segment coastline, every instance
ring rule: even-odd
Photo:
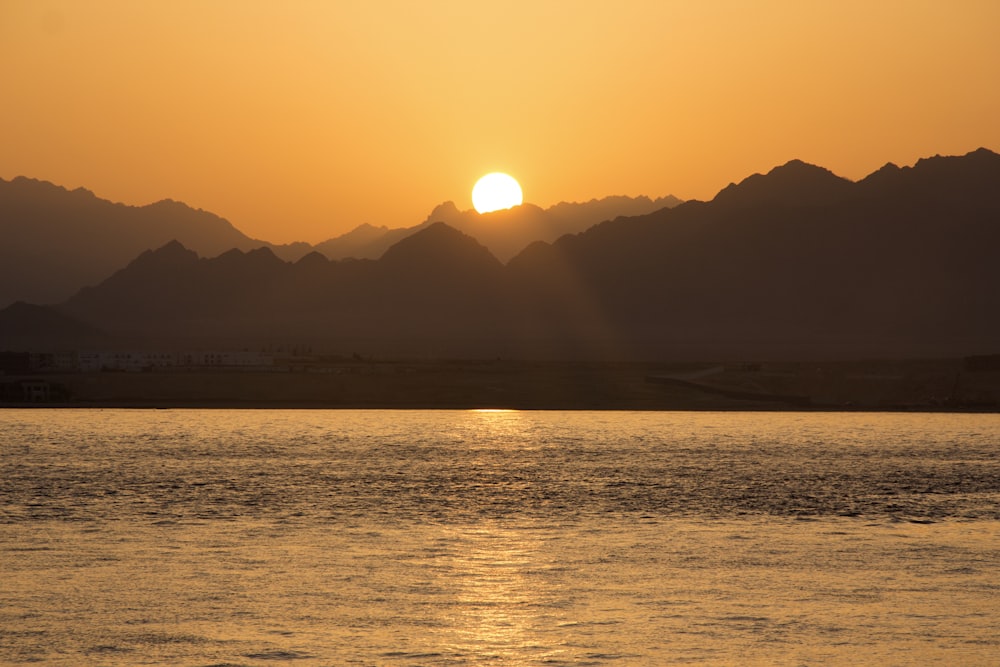
[[[427,409],[793,411],[1000,412],[1000,369],[971,369],[960,360],[763,363],[588,363],[492,360],[406,361],[354,361],[320,365],[300,365],[268,370],[226,369],[151,370],[144,372],[39,373],[0,376],[0,386],[4,386],[0,408],[66,408]]]

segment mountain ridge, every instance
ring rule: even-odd
[[[222,217],[168,198],[142,207],[108,201],[83,188],[72,190],[45,181],[19,176],[9,181],[0,180],[0,245],[0,307],[18,300],[52,304],[66,299],[80,288],[100,282],[145,250],[157,248],[172,240],[179,240],[202,256],[214,256],[235,248],[244,251],[266,246],[284,260],[294,261],[317,250],[336,260],[347,256],[377,258],[392,244],[443,218],[470,218],[479,214],[460,212],[454,204],[437,206],[427,220],[413,227],[394,229],[363,224],[348,233],[314,246],[303,242],[279,245],[248,237]],[[543,233],[538,225],[520,230],[521,237],[512,237],[513,229],[491,229],[489,225],[457,224],[463,231],[477,233],[501,253],[513,253]],[[575,229],[595,222],[596,203],[576,209],[593,211],[581,220],[562,220],[565,229]],[[606,198],[601,206],[627,210],[632,200]],[[522,213],[533,209],[527,204]]]
[[[118,335],[266,340],[277,336],[370,354],[597,359],[736,359],[953,357],[995,352],[1000,331],[1000,156],[988,152],[965,157],[932,159],[870,181],[850,182],[801,164],[743,181],[719,201],[692,201],[641,216],[616,218],[549,242],[534,242],[503,265],[479,240],[444,223],[433,224],[398,242],[379,259],[283,261],[269,252],[236,252],[197,261],[173,244],[60,305],[58,311]],[[159,256],[165,264],[146,274],[138,270]],[[803,176],[818,187],[797,190]]]
[[[21,300],[50,303],[65,299],[79,288],[102,280],[143,251],[179,238],[203,254],[217,254],[234,247],[246,249],[269,245],[288,258],[296,258],[308,251],[307,243],[276,246],[246,236],[226,220],[212,213],[172,200],[162,200],[140,207],[104,200],[84,188],[72,190],[44,181],[21,176],[8,181],[0,179],[0,276],[0,304]]]
[[[601,221],[617,217],[641,214],[676,205],[682,200],[669,196],[652,199],[645,197],[610,196],[581,203],[562,202],[545,209],[528,202],[514,208],[483,214],[471,210],[462,210],[451,200],[437,205],[423,222],[411,227],[400,228],[374,227],[368,224],[363,224],[344,234],[317,244],[316,249],[331,259],[355,258],[360,259],[378,259],[392,244],[436,222],[443,222],[477,239],[486,246],[504,263],[525,247],[536,240],[553,241],[561,235],[579,232]]]

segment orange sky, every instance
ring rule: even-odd
[[[615,194],[709,198],[730,182],[798,157],[856,180],[889,161],[905,165],[932,154],[961,154],[981,146],[1000,151],[1000,3],[996,0],[724,1],[662,0],[398,1],[270,1],[0,0],[0,178],[28,175],[135,205],[170,197],[222,215],[251,236],[278,242],[326,240],[363,222],[400,228],[421,222],[435,205],[447,199],[471,209],[470,189],[480,174],[506,170],[522,183],[526,200],[543,206]]]

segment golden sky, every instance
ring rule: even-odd
[[[134,205],[170,198],[218,213],[251,236],[276,242],[325,240],[365,222],[396,227],[415,225],[443,200],[471,209],[471,189],[478,176],[499,169],[517,177],[526,200],[543,206],[616,194],[708,199],[727,184],[798,157],[857,180],[889,161],[904,165],[934,154],[962,154],[980,146],[1000,151],[1000,0],[687,0],[325,1],[179,0],[0,0],[0,177],[31,176]]]

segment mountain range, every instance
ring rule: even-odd
[[[579,233],[602,221],[645,214],[665,208],[671,208],[681,203],[681,199],[671,196],[654,199],[646,197],[611,196],[582,203],[563,202],[545,209],[529,203],[509,209],[483,214],[470,210],[461,211],[453,202],[446,202],[436,207],[424,222],[413,227],[393,229],[361,225],[348,233],[316,245],[314,249],[331,259],[356,258],[377,259],[394,243],[436,222],[442,222],[471,236],[487,247],[499,260],[506,262],[531,243],[537,241],[551,242],[566,234]]]
[[[66,299],[83,286],[95,284],[109,276],[143,251],[178,239],[207,255],[215,255],[233,248],[245,250],[266,246],[287,259],[295,259],[310,251],[311,245],[300,243],[278,246],[248,237],[219,216],[168,199],[139,208],[107,201],[82,188],[70,190],[42,181],[18,176],[10,181],[0,180],[0,302],[4,305],[16,300],[50,303]]]
[[[505,260],[535,240],[553,240],[563,233],[579,232],[602,220],[652,211],[679,203],[676,198],[610,197],[581,204],[560,204],[545,211],[529,204],[515,210],[481,216],[473,211],[460,211],[451,202],[437,207],[423,224],[399,229],[362,225],[349,233],[313,246],[303,242],[279,245],[248,237],[223,218],[169,199],[139,207],[109,202],[82,188],[71,191],[47,182],[20,177],[7,181],[0,179],[0,298],[0,308],[18,300],[51,304],[65,300],[81,287],[98,284],[145,250],[156,249],[175,239],[204,257],[212,257],[232,249],[247,251],[267,246],[280,258],[293,262],[315,249],[329,258],[378,258],[390,245],[437,221],[445,221],[473,235]]]
[[[225,344],[291,340],[362,354],[599,359],[814,359],[937,356],[946,357],[997,352],[1000,336],[1000,155],[982,148],[962,157],[928,157],[905,169],[889,164],[857,183],[797,160],[723,188],[711,202],[692,201],[642,215],[606,220],[583,231],[533,243],[503,263],[478,239],[444,222],[431,223],[391,245],[378,259],[331,260],[315,250],[292,262],[280,258],[273,249],[234,250],[206,259],[176,241],[144,253],[106,280],[51,308],[54,317],[70,318],[86,330],[156,344]],[[25,316],[0,310],[0,344],[6,336]],[[36,336],[46,330],[45,318],[32,308]]]

